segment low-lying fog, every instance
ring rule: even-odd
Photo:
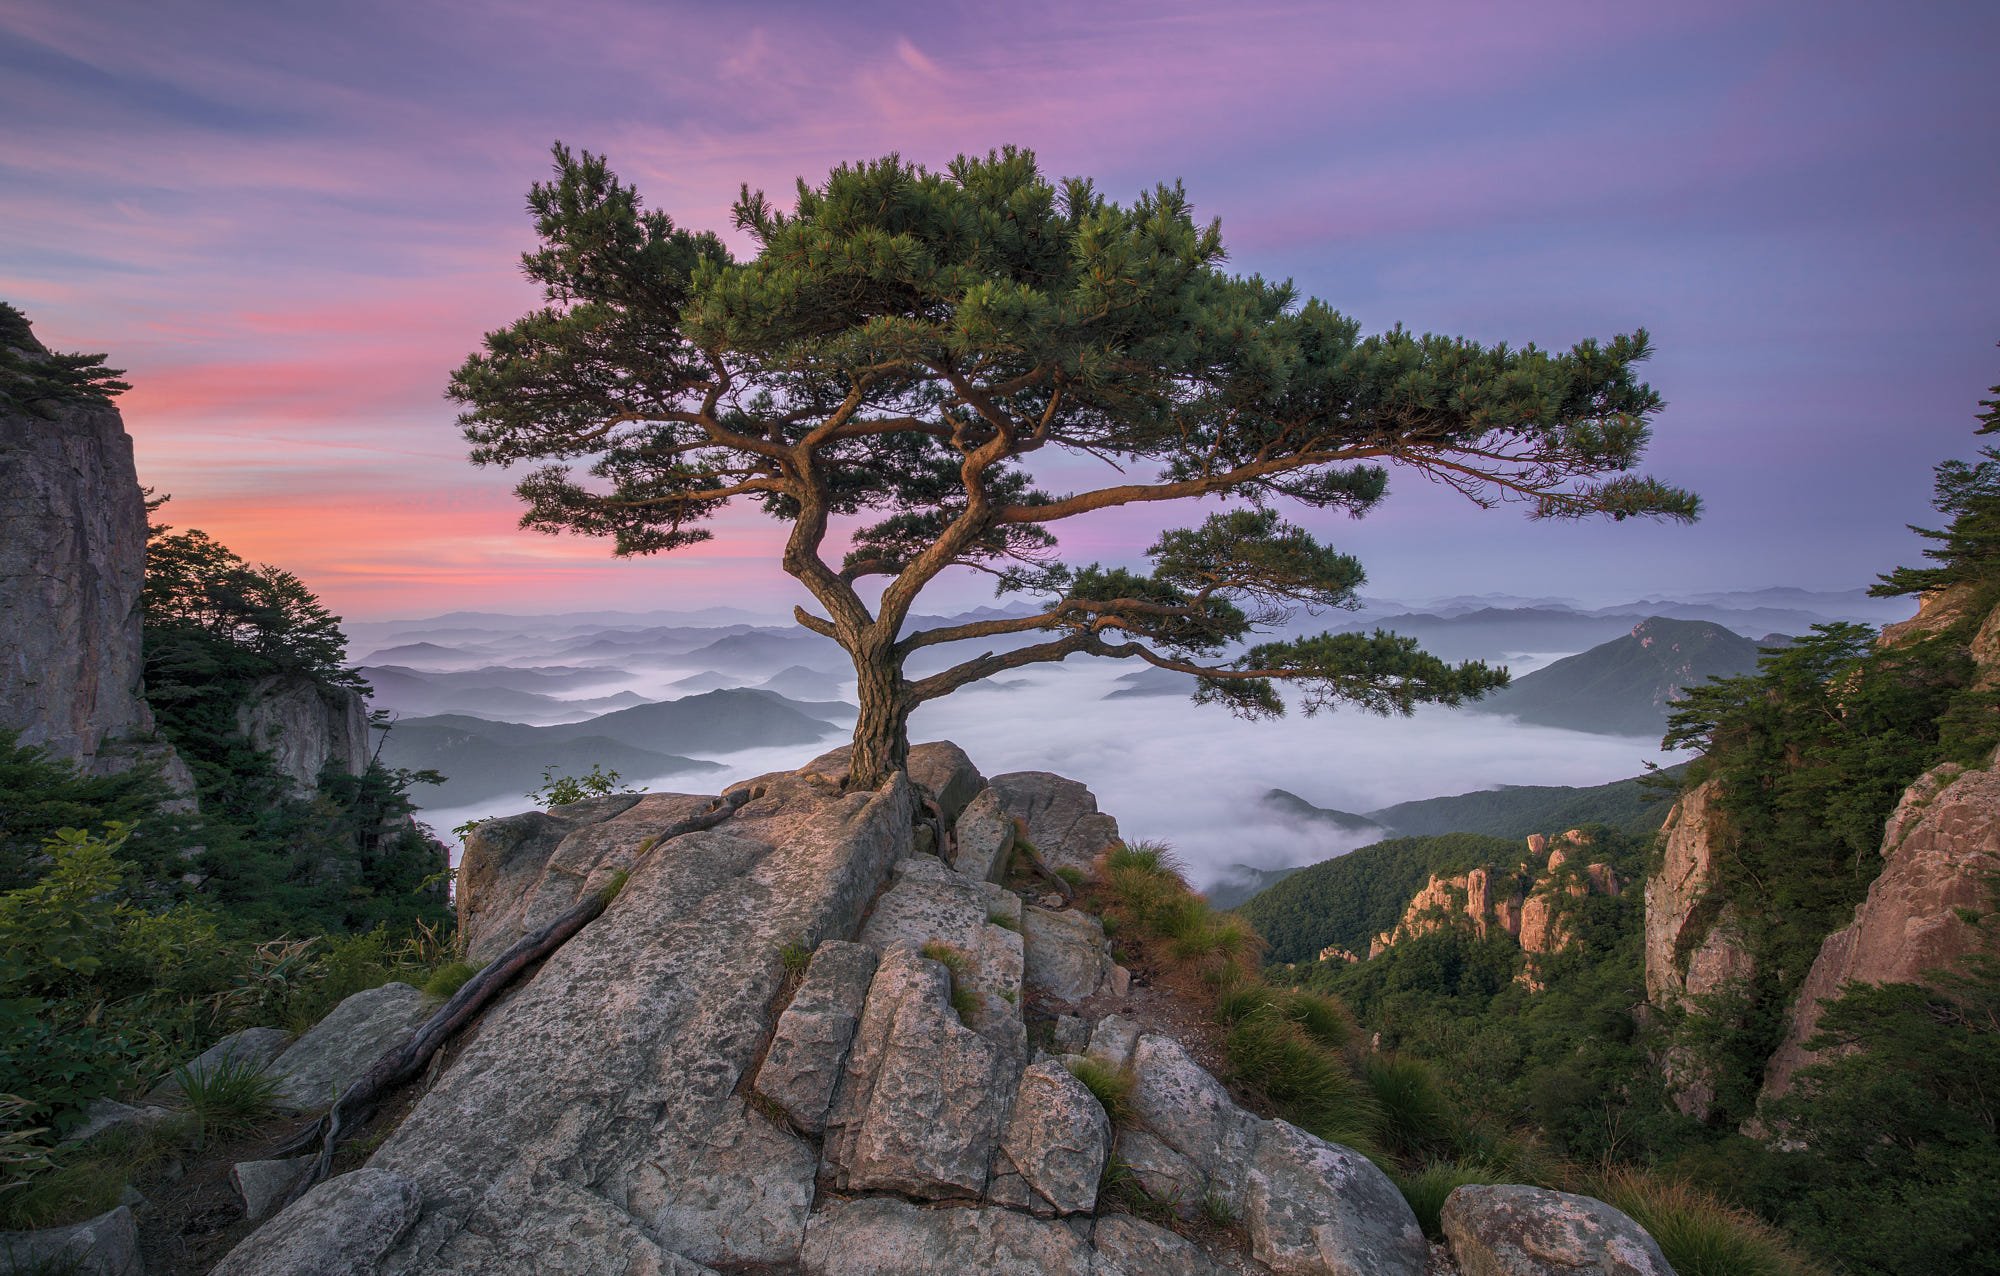
[[[1258,798],[1271,787],[1286,789],[1319,806],[1363,813],[1403,801],[1511,784],[1597,784],[1636,775],[1648,761],[1663,761],[1657,739],[1604,736],[1533,726],[1486,714],[1428,708],[1409,718],[1381,718],[1351,709],[1251,723],[1180,696],[1107,697],[1138,662],[1075,658],[1065,664],[1013,670],[921,708],[912,723],[912,740],[956,740],[987,776],[1018,770],[1051,770],[1088,784],[1128,838],[1166,841],[1176,848],[1199,885],[1213,882],[1235,863],[1264,868],[1311,863],[1351,849],[1365,840],[1286,823],[1261,806]],[[821,744],[698,754],[727,768],[697,777],[624,775],[621,782],[657,791],[716,791],[739,780],[798,765],[846,740],[845,731],[831,731]],[[566,693],[581,699],[629,689],[651,700],[677,699],[690,692],[670,684],[702,671],[700,664],[670,663]],[[528,808],[525,798],[502,798],[469,806],[424,811],[423,818],[450,842],[454,825]],[[1566,653],[1539,653],[1506,660],[1517,676]],[[481,658],[515,665],[562,663],[541,655],[496,661],[488,651]],[[755,685],[778,669],[734,675],[740,685]],[[850,678],[839,685],[839,698],[853,700]]]

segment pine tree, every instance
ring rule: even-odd
[[[1008,668],[1080,654],[1139,659],[1198,677],[1197,697],[1255,717],[1283,711],[1274,682],[1296,685],[1307,713],[1337,701],[1403,713],[1424,702],[1455,703],[1505,683],[1505,673],[1475,661],[1451,666],[1392,633],[1249,641],[1296,610],[1352,605],[1363,568],[1278,516],[1275,501],[1362,516],[1383,497],[1392,463],[1453,487],[1481,506],[1522,501],[1534,517],[1696,515],[1694,495],[1632,474],[1661,398],[1633,374],[1651,350],[1644,331],[1555,353],[1395,330],[1364,338],[1357,323],[1282,283],[1225,273],[1220,226],[1198,224],[1184,190],[1164,185],[1123,208],[1080,179],[1047,181],[1029,152],[1008,149],[931,171],[894,157],[835,169],[819,187],[800,182],[791,212],[744,187],[733,216],[758,251],[737,262],[714,234],[684,231],[616,179],[603,158],[557,145],[554,178],[528,197],[542,245],[522,260],[548,303],[486,339],[450,382],[475,463],[543,462],[518,485],[527,528],[608,536],[620,555],[668,551],[708,540],[714,513],[745,498],[791,526],[781,563],[822,606],[797,622],[843,645],[855,665],[861,706],[849,782],[872,786],[904,762],[908,716],[920,704]],[[1057,562],[1052,526],[1099,509],[1202,497],[1235,497],[1245,504],[1158,539],[1150,572]],[[950,567],[979,569],[1040,602],[1035,614],[904,632],[918,593]],[[905,660],[933,644],[1023,634],[1041,639],[911,680]],[[1038,487],[1029,463],[1067,454],[1111,466],[1111,482],[1060,494]],[[861,519],[843,560],[824,554],[837,517]],[[885,580],[872,602],[859,586]]]

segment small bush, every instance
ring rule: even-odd
[[[1369,1089],[1352,1075],[1339,1055],[1314,1041],[1301,1027],[1270,1008],[1244,1016],[1226,1034],[1225,1049],[1233,1075],[1239,1083],[1261,1094],[1287,1119],[1318,1136],[1368,1152],[1373,1146],[1381,1112]]]
[[[1351,1010],[1339,998],[1302,989],[1285,989],[1274,992],[1274,1003],[1279,1013],[1302,1028],[1314,1040],[1329,1048],[1351,1053],[1357,1046],[1360,1036],[1359,1026]]]
[[[1130,1100],[1137,1079],[1130,1069],[1115,1068],[1091,1057],[1075,1057],[1065,1061],[1069,1070],[1094,1096],[1114,1123],[1121,1123],[1130,1117]]]
[[[1151,842],[1124,843],[1109,851],[1106,856],[1107,872],[1123,869],[1134,870],[1158,876],[1180,877],[1182,866],[1178,858],[1167,844]]]
[[[1652,1235],[1678,1276],[1812,1276],[1816,1268],[1795,1252],[1781,1234],[1743,1210],[1725,1204],[1710,1194],[1687,1183],[1630,1170],[1618,1170],[1591,1185],[1597,1195],[1633,1218]]]
[[[1434,1239],[1442,1239],[1440,1212],[1447,1197],[1458,1187],[1470,1184],[1485,1184],[1508,1181],[1483,1165],[1457,1162],[1432,1162],[1412,1176],[1393,1176],[1396,1184],[1411,1207],[1426,1235]]]
[[[226,1059],[222,1063],[196,1071],[185,1067],[175,1069],[173,1075],[182,1090],[182,1106],[198,1120],[201,1137],[216,1136],[229,1137],[248,1132],[274,1111],[279,1082],[260,1067],[245,1061]]]
[[[424,984],[422,990],[427,996],[441,1001],[449,999],[478,972],[478,968],[467,962],[458,961],[448,963],[436,970]]]
[[[1073,888],[1081,888],[1088,884],[1087,875],[1080,870],[1072,866],[1059,866],[1054,871],[1055,875]]]
[[[1401,1153],[1416,1156],[1446,1152],[1458,1147],[1458,1120],[1434,1067],[1425,1060],[1409,1056],[1371,1055],[1363,1061],[1362,1071],[1382,1116],[1380,1128],[1384,1141]]]

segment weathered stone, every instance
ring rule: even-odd
[[[1024,969],[1022,934],[990,921],[994,915],[1019,917],[1018,899],[994,884],[964,877],[933,858],[910,857],[896,863],[894,884],[877,902],[858,940],[880,951],[899,946],[920,952],[927,945],[941,945],[957,954],[956,982],[973,996],[975,1013],[969,1024],[1018,1061],[1026,1056],[1025,1027],[1018,1012]]]
[[[64,1142],[75,1145],[83,1145],[128,1133],[137,1133],[173,1118],[173,1114],[158,1106],[135,1107],[100,1097],[85,1108],[85,1122],[68,1135]]]
[[[1064,1054],[1081,1054],[1087,1049],[1090,1038],[1090,1026],[1082,1019],[1073,1015],[1056,1015],[1050,1030],[1051,1047],[1057,1052]]]
[[[432,1006],[419,990],[406,984],[394,982],[348,996],[324,1019],[272,1061],[268,1070],[278,1083],[276,1098],[280,1105],[305,1112],[327,1108],[341,1091],[357,1079],[389,1048],[399,1043],[431,1014]]]
[[[1107,979],[1112,964],[1108,956],[1102,924],[1091,914],[1075,909],[1056,911],[1027,906],[1021,921],[1025,961],[1025,979],[1029,989],[1065,1002],[1080,1002],[1095,994]]]
[[[972,798],[986,787],[986,782],[963,750],[949,740],[912,745],[905,773],[918,790],[938,806],[942,820],[948,826],[955,822]],[[851,755],[851,745],[843,745],[820,755],[799,769],[798,774],[814,774],[837,780],[845,777]]]
[[[1194,1162],[1145,1129],[1128,1127],[1117,1130],[1115,1155],[1143,1191],[1155,1201],[1167,1206],[1181,1217],[1192,1219],[1199,1215],[1210,1188],[1208,1177]]]
[[[1040,1195],[1059,1214],[1087,1213],[1095,1207],[1097,1188],[1110,1148],[1111,1122],[1094,1096],[1059,1061],[1049,1060],[1031,1066],[1023,1073],[1000,1146],[1027,1186]]]
[[[294,1041],[291,1033],[272,1027],[252,1027],[229,1034],[182,1067],[190,1075],[199,1077],[227,1064],[255,1070],[265,1070]],[[182,1088],[177,1074],[171,1073],[148,1093],[147,1100],[153,1103],[173,1103],[181,1097]]]
[[[545,816],[522,816],[480,824],[469,837],[460,879],[461,900],[469,894],[472,903],[459,906],[468,959],[476,963],[491,960],[522,936],[549,923],[574,906],[585,893],[608,885],[616,873],[628,871],[658,831],[708,810],[713,800],[710,796],[664,793],[601,799],[554,808]]]
[[[1130,1066],[1142,1029],[1137,1022],[1120,1015],[1106,1015],[1093,1028],[1085,1053],[1110,1067],[1122,1068]]]
[[[2000,871],[2000,752],[1984,768],[1967,770],[1950,763],[1930,771],[1908,788],[1887,823],[1881,850],[1886,862],[1848,926],[1826,936],[1792,1006],[1785,1036],[1767,1066],[1763,1098],[1776,1098],[1788,1092],[1797,1070],[1814,1060],[1804,1043],[1816,1033],[1825,1007],[1850,981],[1870,984],[1918,982],[1929,971],[1950,966],[1985,943],[1981,927],[1965,921],[1964,914],[1980,915],[1990,909],[1993,876]]]
[[[57,758],[91,767],[106,743],[153,730],[153,720],[141,694],[140,598],[148,519],[133,460],[133,443],[113,405],[44,401],[33,410],[0,409],[0,728],[18,733],[21,744],[45,746]],[[46,353],[24,329],[7,344],[32,360]]]
[[[1189,1160],[1207,1180],[1207,1189],[1233,1212],[1241,1212],[1245,1174],[1258,1141],[1259,1119],[1235,1105],[1221,1085],[1189,1057],[1179,1042],[1153,1033],[1140,1036],[1132,1056],[1135,1079],[1131,1100],[1134,1116],[1153,1134]]]
[[[1386,1175],[1359,1152],[1317,1138],[1280,1119],[1263,1123],[1245,1193],[1244,1216],[1251,1238],[1253,1256],[1277,1273],[1304,1276],[1422,1276],[1429,1261],[1429,1248],[1410,1205]]]
[[[724,825],[673,839],[639,861],[607,911],[546,960],[531,979],[491,1007],[455,1058],[370,1161],[417,1184],[423,1202],[420,1218],[371,1276],[478,1272],[485,1276],[604,1276],[708,1270],[653,1234],[653,1217],[694,1234],[730,1176],[718,1151],[748,1136],[739,1089],[769,1037],[785,946],[852,934],[907,841],[915,806],[908,784],[895,780],[876,793],[841,794],[825,785],[783,773],[754,782],[759,791]],[[794,1170],[737,1198],[762,1216],[731,1225],[727,1244],[769,1246],[796,1205]],[[287,1209],[251,1238],[287,1226]]]
[[[1127,1215],[1115,1214],[1098,1219],[1091,1235],[1092,1244],[1102,1258],[1130,1276],[1210,1276],[1218,1270],[1196,1246],[1170,1231]]]
[[[321,772],[330,766],[347,775],[358,776],[366,772],[371,756],[366,704],[360,694],[348,688],[332,686],[302,674],[283,674],[265,677],[250,685],[236,710],[236,732],[269,757],[277,771],[286,777],[295,796],[310,797],[317,792]]]
[[[833,1201],[814,1216],[807,1230],[802,1266],[808,1276],[936,1276],[979,1273],[983,1276],[1124,1276],[1117,1268],[1108,1265],[1068,1227],[997,1208],[925,1208],[887,1197]]]
[[[1720,796],[1719,781],[1711,780],[1683,794],[1665,821],[1662,865],[1647,881],[1645,892],[1644,958],[1648,1000],[1664,1009],[1686,1006],[1690,997],[1705,996],[1753,973],[1750,959],[1733,919],[1703,905],[1712,879],[1718,829],[1716,805]]]
[[[319,1184],[248,1237],[211,1270],[211,1276],[360,1276],[377,1271],[379,1263],[417,1220],[422,1202],[417,1185],[403,1175],[365,1166]]]
[[[316,1162],[316,1157],[310,1155],[284,1159],[236,1163],[231,1169],[231,1182],[244,1206],[245,1217],[252,1220],[263,1218],[280,1201],[309,1173]]]
[[[962,1024],[949,1004],[951,976],[944,966],[899,945],[882,956],[829,1121],[825,1152],[837,1185],[844,1190],[888,1190],[924,1198],[977,1197],[985,1190],[988,1170],[1021,1060]]]
[[[779,1020],[754,1085],[758,1093],[778,1105],[801,1130],[816,1134],[822,1130],[864,1004],[876,964],[876,953],[864,945],[829,939],[815,951],[802,981]]]
[[[55,1271],[83,1276],[143,1276],[137,1224],[130,1209],[122,1204],[89,1220],[66,1226],[19,1232],[0,1232],[0,1261],[8,1272]]]
[[[648,1222],[652,1235],[667,1249],[705,1264],[790,1264],[798,1257],[814,1195],[815,1154],[805,1143],[776,1129],[765,1119],[737,1105],[684,1160],[642,1167],[634,1178],[625,1207],[629,1213]]]
[[[1532,1187],[1467,1185],[1453,1190],[1440,1212],[1441,1224],[1464,1276],[1674,1276],[1653,1239],[1629,1217],[1596,1199]]]
[[[997,881],[1003,880],[1016,835],[1016,827],[1012,817],[1001,810],[998,793],[990,787],[979,792],[958,817],[954,833],[956,848],[953,865],[957,871],[975,879]]]
[[[1004,812],[1025,822],[1028,839],[1050,869],[1069,867],[1088,874],[1101,854],[1120,841],[1116,820],[1098,811],[1095,796],[1082,784],[1048,772],[1017,772],[992,778],[990,782]]]

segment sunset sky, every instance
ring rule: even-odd
[[[1405,473],[1366,522],[1312,522],[1371,568],[1370,592],[1409,598],[1497,590],[1594,600],[1780,584],[1844,589],[1916,556],[1935,461],[1972,452],[1975,403],[2000,376],[2000,6],[1986,3],[1608,4],[1049,4],[245,3],[0,0],[0,297],[23,308],[51,347],[108,351],[135,386],[121,401],[145,483],[173,495],[168,522],[204,528],[249,558],[291,567],[350,619],[480,608],[771,606],[794,596],[773,555],[779,526],[745,511],[713,546],[659,560],[617,562],[600,543],[519,532],[509,473],[470,467],[441,388],[479,338],[537,302],[516,266],[532,239],[522,200],[556,139],[595,150],[684,226],[722,228],[740,182],[788,196],[795,178],[893,150],[928,165],[1009,142],[1034,148],[1051,174],[1088,174],[1117,199],[1179,177],[1203,216],[1220,216],[1234,269],[1285,277],[1363,322],[1554,346],[1646,325],[1660,351],[1646,375],[1667,399],[1647,469],[1706,498],[1699,526],[1545,525],[1472,509]],[[1132,560],[1158,527],[1200,517],[1191,506],[1080,521],[1065,539],[1075,557]],[[937,601],[983,602],[986,588],[967,580]]]

